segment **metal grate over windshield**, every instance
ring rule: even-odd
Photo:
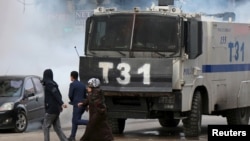
[[[179,21],[174,17],[162,15],[136,14],[138,15],[128,14],[118,15],[109,15],[94,17],[92,23],[92,28],[90,32],[90,40],[89,49],[95,51],[95,50],[112,51],[150,51],[173,52],[178,52],[178,27]]]

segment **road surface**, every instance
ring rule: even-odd
[[[202,127],[202,133],[200,137],[196,138],[185,138],[183,132],[182,128],[183,124],[180,122],[179,126],[175,128],[162,128],[156,119],[128,119],[126,122],[125,131],[124,129],[124,134],[120,135],[114,135],[115,139],[115,141],[167,141],[165,140],[172,141],[177,141],[186,140],[193,141],[191,140],[198,141],[207,141],[207,125],[212,124],[226,124],[226,119],[219,116],[203,116]],[[13,133],[9,131],[0,131],[0,140],[3,141],[43,141],[43,134],[40,123],[34,123],[30,124],[26,132],[24,133]],[[79,126],[76,139],[79,140],[81,136],[85,130],[85,126]],[[52,128],[51,133],[51,141],[59,141],[55,133]],[[69,127],[68,125],[63,127],[64,132],[68,136],[70,133],[70,125]]]

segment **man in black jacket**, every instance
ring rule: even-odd
[[[52,125],[54,129],[58,136],[60,140],[61,141],[67,141],[67,138],[63,132],[61,128],[61,125],[59,117],[60,114],[63,109],[63,108],[67,108],[67,106],[62,100],[62,96],[59,89],[57,84],[53,79],[53,73],[51,69],[46,69],[43,74],[43,78],[42,82],[44,86],[45,94],[45,114],[43,126],[44,134],[44,141],[50,141],[50,128]]]

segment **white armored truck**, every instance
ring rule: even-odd
[[[164,127],[176,127],[182,120],[184,133],[188,137],[194,137],[199,136],[201,129],[201,125],[202,115],[216,115],[226,117],[228,124],[249,124],[250,105],[250,24],[237,23],[233,22],[234,15],[229,13],[221,14],[217,15],[213,18],[205,19],[208,15],[184,13],[180,9],[170,6],[157,6],[144,10],[136,8],[130,11],[117,11],[116,9],[99,7],[95,10],[93,15],[88,18],[86,22],[85,49],[85,55],[80,57],[79,67],[80,77],[81,81],[85,82],[92,77],[96,77],[100,78],[105,99],[108,110],[108,117],[113,133],[118,134],[123,133],[125,125],[126,119],[130,118],[135,119],[158,119],[160,124]],[[228,20],[215,21],[220,19]]]

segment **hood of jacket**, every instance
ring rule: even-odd
[[[50,69],[46,69],[43,74],[43,78],[42,82],[45,83],[48,81],[53,81],[53,71]]]

